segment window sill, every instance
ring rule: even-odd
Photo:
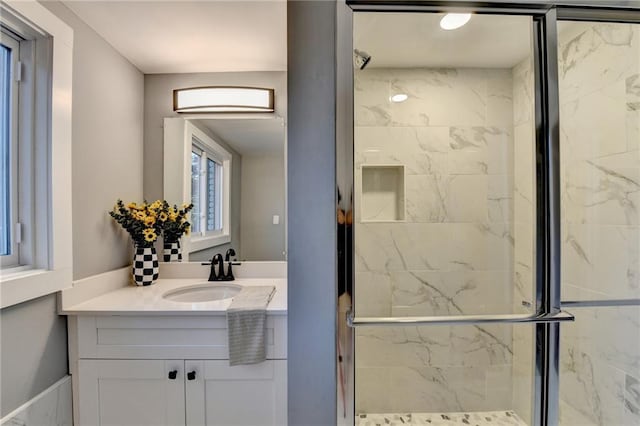
[[[19,266],[15,266],[5,267],[4,269],[0,269],[0,282],[19,276],[23,275],[27,275],[34,271],[34,269],[31,265],[23,265]],[[35,269],[37,271],[46,271],[43,269]]]
[[[220,235],[200,237],[192,237],[189,242],[189,248],[188,252],[191,253],[203,250],[225,244],[230,242],[231,238],[229,234],[223,234],[225,235]]]
[[[14,268],[12,272],[5,270],[0,276],[0,309],[60,291],[72,287],[72,274],[71,269],[51,270]]]

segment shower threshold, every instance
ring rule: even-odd
[[[466,425],[477,426],[493,425],[494,426],[527,426],[527,423],[520,419],[514,411],[492,411],[488,412],[471,412],[449,413],[409,413],[405,414],[393,413],[378,413],[372,414],[368,413],[356,414],[355,426],[415,426],[419,425],[440,426]]]

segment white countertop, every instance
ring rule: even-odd
[[[198,278],[176,278],[174,279],[160,279],[154,284],[146,287],[132,286],[122,287],[74,305],[64,308],[60,314],[73,315],[225,315],[232,298],[214,301],[194,303],[177,302],[168,300],[162,297],[166,292],[195,284],[206,282],[206,279]],[[218,282],[223,285],[229,283],[242,286],[274,285],[277,289],[267,308],[267,313],[274,315],[287,315],[287,278],[239,278],[232,282]],[[212,282],[214,286],[217,282]]]

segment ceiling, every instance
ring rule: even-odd
[[[367,52],[372,58],[366,68],[424,67],[497,68],[511,68],[531,53],[531,40],[532,26],[530,17],[520,16],[473,15],[469,23],[459,29],[447,31],[441,29],[439,23],[444,14],[426,13],[356,13],[354,17],[354,48]]]
[[[68,7],[140,70],[146,74],[169,73],[265,71],[286,71],[287,65],[286,44],[286,0],[252,1],[239,0],[231,1],[117,1],[67,0],[63,3]]]
[[[218,136],[232,148],[243,156],[260,155],[284,155],[285,130],[283,118],[265,119],[229,119],[221,118],[219,119],[200,119],[194,120],[208,128],[214,135]]]

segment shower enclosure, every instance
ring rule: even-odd
[[[473,8],[470,2],[396,2],[353,0],[338,12],[338,78],[343,77],[338,96],[339,287],[338,424],[393,425],[640,425],[640,58],[640,3],[604,1],[606,8],[556,6],[546,2],[486,2]],[[442,18],[451,13],[473,13],[467,23],[456,29],[443,29]]]

